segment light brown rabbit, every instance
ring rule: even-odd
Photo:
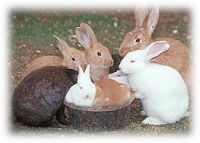
[[[153,40],[152,38],[152,34],[158,22],[159,16],[159,9],[157,8],[145,8],[137,7],[135,10],[136,28],[132,31],[127,33],[119,49],[119,51],[120,55],[124,57],[128,52],[139,49],[143,49],[148,45],[154,41],[166,41],[170,44],[171,48],[166,52],[152,60],[151,61],[161,64],[167,65],[172,67],[176,69],[182,76],[186,82],[190,89],[191,84],[190,81],[190,74],[189,76],[190,69],[189,65],[191,65],[190,63],[190,59],[188,47],[179,41],[171,38],[160,38]]]
[[[129,86],[122,84],[110,79],[103,79],[98,81],[97,81],[94,83],[96,87],[96,94],[95,99],[93,105],[93,106],[97,107],[108,106],[117,106],[122,105],[128,101],[131,97],[132,95],[133,97],[133,92],[134,92]]]
[[[37,58],[26,66],[26,68],[23,77],[27,76],[30,73],[35,70],[45,66],[64,66],[70,69],[78,70],[78,68],[79,64],[82,68],[85,68],[86,64],[85,56],[84,52],[81,51],[74,48],[70,48],[68,44],[65,41],[58,37],[54,35],[54,36],[57,40],[58,48],[61,53],[63,57],[55,56],[44,56]]]
[[[80,26],[75,29],[76,36],[78,40],[85,49],[85,55],[87,63],[91,65],[91,77],[93,81],[96,81],[105,78],[107,78],[109,74],[109,67],[111,67],[112,66],[114,62],[107,47],[103,46],[100,42],[99,43],[92,29],[88,24],[82,23],[81,22]]]

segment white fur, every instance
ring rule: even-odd
[[[81,67],[79,65],[79,72],[77,84],[73,85],[66,94],[64,103],[72,103],[78,106],[92,106],[93,102],[95,98],[96,92],[96,88],[95,86],[92,82],[90,76],[90,66],[88,65],[84,73]]]
[[[174,69],[168,66],[161,65],[159,64],[149,63],[149,57],[153,58],[158,55],[170,48],[168,43],[164,41],[158,41],[153,43],[143,50],[139,50],[128,53],[121,62],[119,66],[121,70],[124,74],[128,74],[127,76],[128,82],[131,87],[136,89],[137,93],[135,96],[141,100],[144,110],[144,111],[148,117],[142,122],[145,124],[149,124],[158,125],[170,123],[174,123],[184,117],[188,114],[187,110],[188,110],[189,101],[187,87],[184,81],[178,72]],[[153,48],[161,48],[160,51],[154,52]],[[155,55],[150,55],[149,52],[150,50],[153,54]]]
[[[120,72],[120,70],[117,71],[111,74],[109,74],[109,79],[111,79],[116,81],[122,84],[128,85],[128,81],[126,75],[124,75],[124,74]]]

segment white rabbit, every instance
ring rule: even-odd
[[[95,98],[96,90],[95,86],[92,82],[90,76],[90,65],[88,65],[84,73],[81,67],[79,65],[79,72],[78,77],[77,84],[74,85],[70,88],[65,97],[65,102],[67,101],[69,103],[74,103],[75,105],[82,106],[92,106],[93,102]]]
[[[174,123],[184,117],[189,115],[188,109],[189,103],[188,92],[187,87],[184,81],[179,73],[174,69],[168,66],[148,62],[153,58],[168,50],[171,46],[165,41],[156,41],[145,48],[147,49],[133,51],[127,54],[121,62],[119,66],[121,72],[127,75],[128,82],[130,86],[136,88],[136,92],[135,97],[141,99],[144,111],[148,117],[142,123],[145,124],[160,125],[170,123]]]

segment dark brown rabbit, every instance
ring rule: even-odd
[[[13,113],[17,120],[20,121],[29,126],[44,126],[51,121],[53,117],[61,107],[63,104],[63,100],[66,94],[70,87],[76,83],[77,79],[77,72],[74,70],[68,69],[65,67],[59,67],[53,66],[51,67],[44,67],[36,70],[24,78],[16,88],[13,94],[12,99],[12,105]],[[59,119],[61,118],[56,118]]]
[[[113,73],[117,71],[118,69],[119,71],[119,65],[121,61],[123,58],[124,57],[122,57],[118,54],[113,54],[111,55],[114,62],[113,66],[111,68],[110,66],[109,73]]]

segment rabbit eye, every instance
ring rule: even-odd
[[[102,55],[101,52],[97,52],[97,55],[100,56]]]
[[[75,58],[72,57],[72,60],[75,61],[76,61]]]
[[[131,63],[134,63],[136,61],[132,60],[131,59]]]
[[[136,39],[136,42],[140,42],[140,39]]]
[[[82,89],[82,85],[81,87],[79,84],[77,84],[80,89]]]
[[[134,43],[139,44],[137,43],[141,43],[141,39],[137,38],[137,40],[136,38]]]

